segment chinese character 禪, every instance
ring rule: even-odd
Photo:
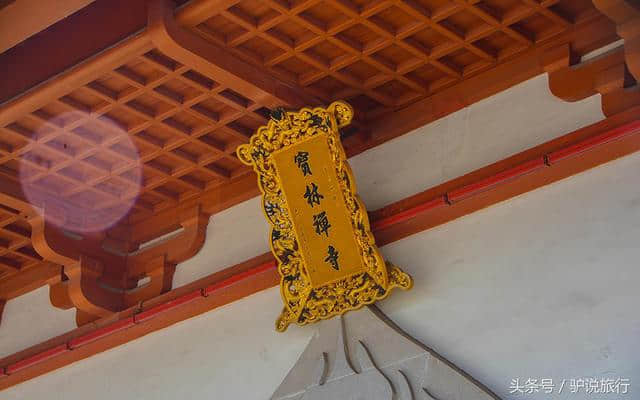
[[[306,191],[304,195],[304,197],[307,201],[308,204],[313,207],[314,205],[315,204],[320,205],[320,200],[324,198],[324,196],[323,195],[318,193],[318,187],[315,183],[311,183],[311,188],[308,184],[306,187]]]
[[[333,246],[329,245],[328,248],[328,255],[325,259],[324,261],[330,263],[333,269],[338,270],[339,270],[338,260],[339,254],[339,253]]]
[[[315,232],[319,235],[324,233],[328,238],[328,230],[331,226],[329,222],[325,211],[320,212],[320,213],[313,216],[313,224],[315,228]]]
[[[303,174],[303,176],[312,175],[312,173],[309,164],[309,153],[307,152],[299,151],[294,157],[294,161],[298,167],[299,168],[300,168]]]

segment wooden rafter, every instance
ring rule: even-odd
[[[64,0],[53,3],[44,3],[37,0],[29,0],[17,2],[14,0],[0,0],[0,52],[3,52],[21,42],[27,38],[45,29],[59,20],[64,18],[89,4],[93,0]]]
[[[113,46],[144,28],[146,24],[145,0],[94,0],[90,4],[39,33],[0,54],[0,73],[3,77],[9,75],[13,78],[0,84],[0,104],[18,96],[24,92],[104,50]],[[11,18],[2,26],[11,31],[13,24],[23,24],[24,18],[34,18],[30,13],[16,18]],[[65,52],[59,52],[59,43],[65,43]],[[50,4],[60,10],[59,4],[65,1],[58,1]],[[36,0],[29,0],[32,7],[40,2]],[[187,0],[177,0],[176,3],[181,4]],[[44,58],[48,62],[41,62]],[[77,34],[82,30],[82,35]]]

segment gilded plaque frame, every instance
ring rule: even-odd
[[[237,153],[242,162],[253,167],[258,176],[258,182],[262,195],[264,213],[271,226],[271,249],[276,258],[278,271],[280,275],[280,291],[285,307],[276,322],[276,329],[283,332],[291,322],[303,325],[345,313],[384,298],[396,287],[408,289],[412,286],[412,278],[397,267],[384,261],[375,243],[369,224],[367,212],[357,193],[353,175],[340,140],[339,129],[348,125],[353,117],[353,110],[346,102],[335,102],[326,108],[304,108],[296,112],[275,110],[266,126],[260,127],[247,144],[239,146]],[[363,271],[351,276],[313,288],[305,265],[300,253],[289,210],[283,195],[282,185],[271,156],[275,152],[319,134],[327,134],[330,154],[337,173],[340,188],[350,214],[351,223],[365,267]]]

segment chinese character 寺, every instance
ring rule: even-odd
[[[300,168],[303,174],[303,176],[312,175],[312,173],[309,164],[309,153],[307,152],[299,151],[294,157],[294,161],[298,167],[299,168]]]
[[[315,227],[315,232],[319,235],[324,233],[328,238],[328,230],[331,226],[329,222],[325,211],[320,212],[320,213],[313,216],[313,224]]]
[[[307,184],[306,189],[306,191],[304,195],[304,197],[307,201],[307,202],[312,208],[315,204],[320,205],[320,200],[324,198],[324,196],[323,195],[318,193],[318,187],[315,183],[311,183],[311,187],[310,188]]]
[[[339,269],[338,261],[339,253],[333,246],[329,245],[328,248],[328,255],[325,259],[324,261],[330,263],[332,267],[336,270],[340,270]]]

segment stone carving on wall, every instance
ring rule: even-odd
[[[414,340],[401,331],[373,305],[317,324],[317,331],[300,357],[274,394],[271,400],[464,400],[487,400],[500,398],[433,351]]]

